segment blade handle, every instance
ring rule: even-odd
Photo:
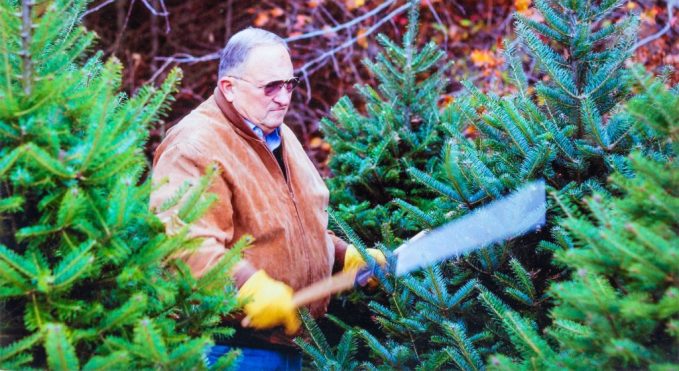
[[[336,293],[350,289],[354,287],[354,279],[355,271],[350,271],[346,272],[341,272],[322,280],[312,284],[296,292],[293,297],[293,305],[297,308],[305,306],[313,302],[324,298]]]

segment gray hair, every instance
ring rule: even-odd
[[[274,33],[258,28],[249,27],[234,34],[228,41],[221,54],[218,75],[219,79],[227,74],[232,72],[239,67],[245,61],[251,50],[258,46],[267,45],[280,45],[284,47],[289,51],[286,41]]]

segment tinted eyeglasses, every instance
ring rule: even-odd
[[[235,76],[229,76],[236,79],[246,82],[264,90],[264,94],[267,96],[272,96],[277,94],[284,86],[289,93],[299,84],[299,77],[294,77],[288,80],[278,80],[269,82],[264,85],[257,85],[245,79]]]

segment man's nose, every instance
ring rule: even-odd
[[[291,98],[292,92],[287,89],[286,87],[282,87],[274,96],[273,100],[280,105],[284,105],[285,106],[289,105]]]

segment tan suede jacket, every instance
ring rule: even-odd
[[[286,178],[274,155],[260,138],[255,135],[228,101],[216,90],[214,95],[200,105],[171,129],[156,151],[153,163],[153,182],[158,185],[164,177],[168,182],[151,194],[151,207],[156,209],[186,181],[195,182],[202,176],[207,165],[213,162],[219,166],[221,173],[208,191],[218,195],[218,200],[202,219],[191,228],[191,235],[206,238],[202,247],[185,258],[195,275],[201,275],[223,255],[230,245],[247,233],[254,237],[254,245],[245,251],[244,258],[257,269],[263,269],[273,278],[283,282],[298,290],[330,275],[333,268],[335,245],[346,244],[327,230],[328,215],[326,210],[329,194],[326,186],[290,128],[285,125],[281,125],[282,151]],[[312,315],[317,317],[325,313],[329,298],[309,305]],[[168,221],[174,209],[159,214],[161,219]]]

